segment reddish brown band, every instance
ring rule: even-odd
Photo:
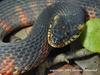
[[[1,20],[0,18],[0,27],[2,28],[7,32],[11,32],[13,29],[9,23],[4,20]]]

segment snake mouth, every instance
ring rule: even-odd
[[[52,47],[57,48],[61,48],[69,44],[77,39],[80,35],[80,33],[76,35],[74,35],[69,39],[64,39],[58,43],[54,43],[53,39],[52,41],[53,37],[51,36],[53,36],[50,32],[48,35],[48,42]]]

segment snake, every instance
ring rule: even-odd
[[[85,21],[85,13],[81,6],[82,4],[84,7],[84,3],[88,1],[84,0],[82,1],[85,1],[83,2],[78,0],[69,0],[71,1],[65,0],[61,0],[63,1],[57,0],[40,0],[42,1],[36,0],[2,0],[0,3],[0,74],[5,75],[11,74],[12,75],[17,75],[25,72],[31,69],[32,68],[36,68],[41,63],[45,60],[49,53],[51,49],[51,47],[58,47],[56,48],[63,47],[69,44],[73,41],[78,38],[83,28]],[[5,42],[4,39],[5,38],[11,33],[24,27],[30,26],[31,25],[32,25],[32,29],[29,35],[24,39],[19,42],[13,43]],[[91,0],[87,0],[90,1],[91,3]]]

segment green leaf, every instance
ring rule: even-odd
[[[80,35],[81,41],[82,43],[85,48],[92,52],[95,52],[100,53],[100,18],[94,18],[96,19],[92,19],[86,22],[86,27],[84,31],[82,32],[81,37]]]

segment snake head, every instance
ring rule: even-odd
[[[50,29],[50,33],[48,34],[51,34],[51,38],[49,39],[53,42],[51,43],[60,44],[61,44],[61,41],[66,37],[67,38],[69,37],[65,35],[68,35],[68,30],[67,32],[68,28],[68,26],[67,28],[64,22],[64,17],[60,15],[56,15],[58,16],[55,16],[53,20],[52,27]],[[59,45],[58,44],[58,46],[59,46]]]
[[[69,16],[69,18],[67,18],[67,16],[60,15],[56,15],[51,23],[50,28],[49,26],[48,37],[48,41],[51,46],[56,48],[60,48],[65,46],[69,44],[77,38],[79,37],[79,34],[82,29],[83,29],[84,25],[82,25],[80,24],[81,20],[80,18],[80,20],[76,22],[77,21],[73,21],[76,19],[72,17],[74,16]]]

